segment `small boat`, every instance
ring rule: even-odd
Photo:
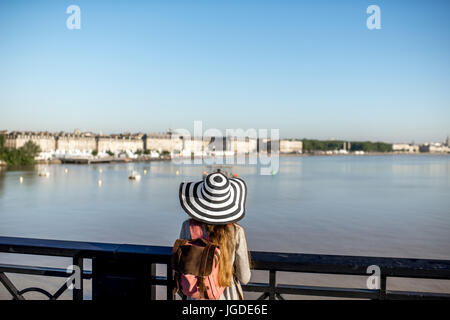
[[[47,171],[41,171],[37,174],[40,176],[45,177],[49,177],[50,175],[51,174]]]
[[[134,180],[139,181],[141,179],[141,175],[140,175],[135,171],[134,170],[128,178],[131,180]]]

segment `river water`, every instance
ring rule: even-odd
[[[240,222],[246,229],[249,246],[253,250],[358,255],[434,258],[450,259],[450,155],[387,155],[383,156],[281,157],[279,173],[271,176],[260,175],[257,166],[234,166],[231,170],[245,180],[248,186],[247,216]],[[178,187],[181,181],[194,181],[200,178],[206,167],[199,165],[182,165],[168,162],[84,165],[40,165],[33,169],[0,171],[0,235],[54,239],[164,245],[171,246],[178,235],[180,226],[186,216],[178,203]],[[133,169],[142,175],[141,181],[131,181],[127,177]],[[37,176],[39,170],[48,170],[50,177]],[[98,180],[102,180],[102,186],[98,187]]]

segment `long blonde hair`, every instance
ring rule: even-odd
[[[219,281],[219,285],[223,287],[229,287],[232,283],[234,269],[233,262],[233,257],[235,249],[235,238],[236,228],[234,222],[233,224],[221,225],[215,225],[205,224],[206,228],[208,232],[209,240],[214,244],[218,246],[220,250],[219,271],[218,279]]]

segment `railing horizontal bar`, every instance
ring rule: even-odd
[[[412,299],[416,299],[420,300],[429,299],[433,300],[440,299],[444,299],[449,300],[450,298],[450,294],[446,293],[419,292],[399,291],[388,290],[386,293],[386,298],[389,299],[396,299],[403,300],[408,299],[408,300]]]
[[[152,281],[155,285],[159,285],[166,286],[167,284],[167,277],[163,276],[154,276],[153,278],[152,276]]]
[[[275,287],[275,292],[279,294],[304,295],[321,296],[336,297],[359,298],[373,299],[378,297],[378,291],[376,290],[349,288],[320,287],[311,286],[291,285],[284,285],[280,284]],[[244,291],[249,292],[268,292],[269,288],[269,285],[264,283],[250,283],[242,287]]]
[[[333,275],[340,275],[344,276],[348,275],[357,276],[363,276],[367,277],[369,274],[361,271],[362,269],[354,271],[350,268],[343,269],[339,268],[332,270],[330,265],[328,270],[320,269],[318,268],[314,270],[315,266],[311,266],[307,267],[294,269],[293,267],[290,267],[291,270],[286,270],[286,268],[280,267],[280,269],[275,269],[278,272],[292,272],[308,274]],[[430,270],[422,270],[415,273],[413,269],[397,273],[391,270],[387,276],[387,277],[406,278],[434,279],[439,280],[450,280],[446,273],[445,275],[439,271],[435,273]],[[266,266],[253,266],[253,270],[265,271],[275,268]],[[382,269],[379,270],[383,271]]]
[[[420,259],[381,257],[353,256],[328,255],[291,253],[281,253],[252,251],[251,256],[256,270],[271,270],[291,272],[358,275],[367,275],[367,267],[371,265],[376,265],[380,267],[381,273],[387,276],[422,278],[445,279],[450,279],[450,260]]]
[[[335,297],[355,298],[366,299],[374,299],[379,296],[379,292],[380,291],[376,290],[353,288],[323,287],[313,286],[291,285],[287,285],[279,284],[276,288],[276,292],[281,294],[302,295],[322,296]]]
[[[91,242],[69,241],[41,239],[13,237],[6,237],[0,236],[0,252],[55,256],[70,257],[77,256],[85,258],[91,258],[102,255],[115,255],[121,257],[125,257],[129,256],[135,258],[141,258],[150,260],[156,263],[167,263],[170,259],[172,247],[153,246],[126,244],[103,243]]]
[[[26,266],[18,265],[4,264],[0,264],[0,272],[9,273],[24,274],[35,275],[67,278],[69,275],[65,269],[59,268],[44,267],[36,266]],[[92,272],[88,270],[83,270],[83,279],[92,279]]]
[[[41,239],[10,237],[0,237],[0,252],[4,252],[30,254],[71,257],[83,251],[86,255],[90,252],[101,253],[113,253],[121,246],[118,244],[94,243],[71,241],[65,241]]]
[[[242,285],[242,289],[245,291],[250,292],[268,292],[269,290],[269,285],[266,283],[257,283],[251,282],[246,285]]]
[[[288,285],[280,284],[276,286],[276,293],[281,294],[302,295],[336,297],[367,299],[377,299],[379,295],[379,291],[377,290],[350,288],[324,287],[295,285]],[[450,299],[450,294],[444,293],[421,292],[407,291],[393,291],[391,290],[386,293],[388,299]],[[243,290],[247,292],[267,292],[270,286],[266,283],[251,283],[242,286]]]

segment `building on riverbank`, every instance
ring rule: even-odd
[[[97,145],[96,136],[91,133],[82,133],[77,131],[73,133],[67,133],[61,132],[56,135],[56,148],[57,152],[61,153],[65,153],[79,151],[91,152],[97,149]]]
[[[72,133],[58,132],[60,133],[38,132],[13,132],[5,134],[5,147],[15,149],[22,147],[27,141],[31,141],[40,147],[41,152],[55,152],[63,154],[73,152],[91,152],[95,150],[103,152],[109,151],[113,152],[128,151],[135,152],[138,150],[144,150],[144,133],[132,134],[128,133],[124,134],[98,135],[90,132],[80,132],[77,130]]]
[[[394,143],[392,146],[392,150],[395,152],[400,152],[415,153],[419,152],[419,145],[414,144],[400,143]]]
[[[129,151],[129,152],[144,151],[144,134],[140,133],[136,134],[125,133],[127,134],[117,134],[97,136],[97,145],[96,150],[100,152],[105,152],[109,151],[114,153],[118,152],[122,152]]]
[[[12,149],[17,149],[21,147],[29,141],[31,141],[40,147],[41,152],[51,152],[56,150],[56,140],[54,135],[48,132],[24,132],[14,131],[5,135],[5,147]]]
[[[245,137],[230,137],[228,138],[229,144],[229,150],[231,151],[235,154],[252,154],[257,152],[257,139],[253,138]]]
[[[165,133],[148,134],[144,136],[144,150],[155,151],[161,153],[164,151],[171,153],[180,153],[183,148],[183,138],[176,134],[171,132]]]
[[[446,144],[436,143],[428,143],[420,146],[419,150],[423,153],[450,153],[450,146],[444,145]]]
[[[148,134],[144,139],[145,150],[154,150],[160,152],[160,153],[166,151],[174,155],[179,155],[184,157],[195,156],[207,156],[213,154],[249,154],[257,151],[257,140],[246,137],[242,138],[232,137],[186,137],[170,132],[166,133],[154,134]]]
[[[203,137],[182,137],[182,149],[178,155],[184,157],[188,157],[192,156],[197,157],[203,157],[208,155],[208,150],[211,150],[211,138]]]
[[[279,147],[280,149],[280,153],[302,153],[303,144],[301,140],[289,139],[283,139],[281,140],[280,141]]]

